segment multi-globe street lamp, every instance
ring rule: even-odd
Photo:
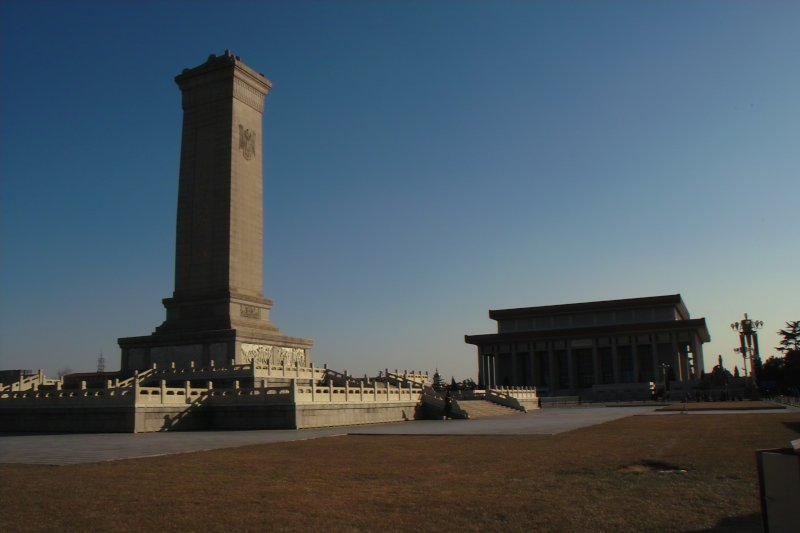
[[[739,333],[740,346],[734,350],[742,354],[745,373],[745,378],[747,375],[747,359],[750,358],[750,376],[753,384],[755,385],[755,360],[760,357],[758,341],[757,330],[763,328],[764,322],[760,320],[754,320],[749,318],[745,312],[743,320],[731,324],[731,329]]]

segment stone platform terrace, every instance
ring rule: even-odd
[[[550,408],[517,415],[473,420],[421,421],[299,430],[209,431],[183,432],[166,432],[139,434],[62,434],[38,435],[0,434],[0,463],[60,465],[88,463],[165,455],[347,435],[432,436],[552,435],[635,415],[664,416],[732,415],[750,413],[767,416],[774,413],[789,412],[800,413],[800,407],[788,407],[784,410],[729,411],[659,412],[656,405],[628,407],[602,407]]]
[[[299,430],[209,431],[147,433],[143,434],[62,434],[40,435],[0,435],[0,463],[17,463],[58,465],[86,463],[184,453],[208,450],[345,435],[550,435],[597,424],[624,417],[652,411],[654,407],[632,407],[614,408],[591,407],[587,408],[555,408],[516,415],[473,420],[420,421]]]

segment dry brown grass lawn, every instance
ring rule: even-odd
[[[779,410],[786,409],[786,406],[774,402],[756,401],[728,401],[724,402],[698,402],[674,403],[657,410],[660,411],[725,411],[748,410]]]
[[[784,446],[800,433],[800,415],[782,412],[765,414],[636,416],[555,436],[437,437],[349,436],[96,464],[57,467],[0,465],[0,527],[5,531],[46,530],[120,530],[261,531],[266,530],[333,531],[694,531],[726,525],[748,531],[760,528],[757,475],[753,450]]]

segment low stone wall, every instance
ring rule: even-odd
[[[134,407],[135,426],[133,432],[138,433],[165,431],[200,430],[214,429],[210,423],[207,409],[192,406],[167,405],[163,406],[138,406]]]
[[[278,429],[298,429],[296,422],[296,409],[294,405],[286,404],[284,405],[272,405],[209,406],[208,411],[208,418],[211,430],[255,430]]]
[[[0,409],[0,432],[50,433],[66,432],[71,433],[102,433],[135,432],[136,425],[133,406],[99,407],[92,407],[84,405],[77,405],[70,407],[51,407],[45,406],[37,408],[23,407]]]
[[[407,401],[382,404],[305,404],[296,406],[296,425],[297,429],[325,427],[407,421],[416,419],[421,408],[420,401]]]
[[[638,383],[598,384],[593,385],[590,391],[584,393],[587,399],[597,402],[634,401],[644,401],[652,399],[651,383],[646,382]]]
[[[579,396],[551,396],[549,397],[541,397],[539,400],[539,405],[541,408],[556,407],[566,407],[577,406],[581,404],[581,400]]]
[[[377,405],[371,404],[356,405],[350,404],[312,404],[298,405],[288,404],[260,405],[228,404],[216,405],[212,404],[199,406],[194,409],[178,409],[174,407],[137,407],[135,432],[195,430],[211,429],[220,430],[297,429],[355,425],[412,420],[416,417],[419,406],[418,402],[393,402],[388,404]]]

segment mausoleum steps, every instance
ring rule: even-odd
[[[470,419],[486,418],[491,417],[512,415],[522,413],[520,411],[485,400],[458,400],[457,403],[460,408],[468,413]]]

